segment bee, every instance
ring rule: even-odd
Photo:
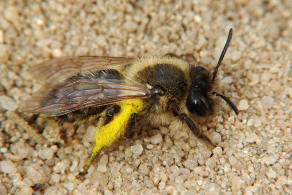
[[[211,115],[214,111],[214,107],[216,104],[216,97],[222,98],[233,110],[237,115],[238,111],[235,105],[225,96],[214,90],[216,83],[215,79],[219,68],[226,52],[232,37],[232,29],[230,29],[227,40],[221,54],[216,67],[211,73],[205,67],[190,63],[180,57],[169,54],[162,57],[138,57],[140,58],[93,56],[68,57],[50,60],[33,66],[33,74],[39,79],[45,81],[43,88],[30,99],[23,104],[22,111],[50,116],[65,116],[84,115],[92,117],[96,120],[95,146],[93,148],[91,154],[85,164],[82,173],[86,173],[92,162],[101,149],[109,145],[123,135],[129,138],[133,136],[134,131],[137,121],[147,121],[151,124],[161,125],[173,117],[178,118],[182,123],[186,123],[190,130],[198,137],[212,143],[197,127],[192,118]]]

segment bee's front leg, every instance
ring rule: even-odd
[[[105,117],[103,118],[105,118],[103,122],[103,125],[105,125],[112,121],[114,117],[114,115],[118,113],[121,109],[122,108],[118,105],[113,105],[109,107],[106,111]]]
[[[215,147],[217,146],[213,144],[211,140],[198,129],[195,124],[185,113],[179,115],[179,118],[185,122],[193,133],[194,135],[203,140],[206,141],[206,142],[214,147]]]
[[[138,113],[132,113],[129,120],[126,128],[125,135],[127,138],[132,138],[134,135],[134,131],[136,123],[136,119],[138,115],[136,114]]]

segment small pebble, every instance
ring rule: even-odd
[[[67,190],[61,185],[53,185],[55,186],[51,186],[47,188],[46,189],[43,194],[46,195],[63,195],[68,194]]]
[[[286,92],[287,90],[287,96],[288,94],[289,98],[292,98],[292,87],[287,87]]]
[[[229,85],[233,82],[233,78],[231,76],[227,76],[223,78],[220,82],[221,85]]]
[[[109,180],[109,176],[103,173],[99,172],[95,172],[92,176],[91,182],[92,184],[98,186],[96,185],[106,186]]]
[[[264,157],[263,160],[264,163],[268,165],[272,165],[276,163],[277,162],[279,158],[279,154],[269,154],[269,155]]]
[[[207,183],[206,190],[207,188],[206,195],[218,195],[222,194],[221,189],[220,191],[220,186],[217,184],[213,183],[209,183],[208,185]]]
[[[251,73],[247,75],[250,81],[249,84],[252,86],[256,85],[259,81],[259,75],[256,73]]]
[[[55,174],[55,173],[50,176],[50,181],[54,183],[56,183],[60,182],[60,178],[61,178],[60,174]]]
[[[16,102],[11,98],[7,96],[3,95],[1,96],[0,97],[0,106],[4,109],[9,111],[13,111],[16,110],[17,106]]]
[[[211,169],[214,169],[216,165],[216,160],[212,157],[210,158],[206,161],[206,165]]]
[[[103,155],[100,159],[97,170],[103,173],[107,171],[108,157],[108,155]]]
[[[61,49],[53,49],[51,52],[54,58],[59,58],[63,56],[64,55]]]
[[[154,145],[152,144],[148,144],[147,143],[146,148],[150,150],[154,148]]]
[[[249,186],[245,189],[245,193],[243,194],[250,195],[258,194],[257,191],[257,187],[255,186]]]
[[[229,159],[229,161],[231,166],[235,166],[238,162],[238,161],[234,156],[230,156]]]
[[[240,101],[238,107],[239,110],[247,110],[249,108],[249,104],[247,100],[245,99],[244,99]]]
[[[15,166],[12,162],[8,160],[3,160],[5,161],[1,161],[0,164],[0,168],[3,173],[11,174],[15,174],[17,170]]]
[[[217,144],[221,142],[222,140],[220,133],[213,131],[215,132],[213,132],[209,135],[209,139],[211,140],[213,144]]]
[[[131,149],[132,153],[138,156],[142,154],[143,150],[143,148],[141,144],[137,144],[133,146],[131,146]]]
[[[39,149],[38,154],[41,159],[49,160],[53,158],[55,152],[56,151],[51,148],[45,148],[40,150]]]
[[[27,158],[31,156],[32,154],[33,149],[27,144],[23,142],[16,142],[16,143],[11,145],[11,150],[17,155],[22,158]]]
[[[99,35],[96,37],[96,41],[99,46],[106,47],[107,45],[107,41],[103,35]]]
[[[277,173],[274,171],[272,167],[269,167],[269,168],[266,174],[267,175],[269,179],[275,179],[277,177]]]
[[[217,155],[221,155],[222,153],[222,148],[221,147],[218,147],[214,148],[212,152],[213,152],[213,154]]]
[[[139,173],[141,174],[148,175],[150,171],[149,166],[146,164],[142,163],[139,167]]]
[[[282,186],[288,184],[290,181],[290,186],[292,182],[291,180],[289,181],[287,177],[288,176],[282,175],[278,177],[277,180],[276,184],[279,186]]]
[[[187,159],[187,160],[183,162],[183,165],[187,168],[191,170],[192,170],[196,167],[198,166],[198,159],[196,158],[190,158],[192,159]]]
[[[15,7],[9,7],[5,9],[4,14],[5,17],[8,21],[13,22],[17,22],[19,19],[19,13],[17,8]]]
[[[0,44],[3,44],[5,39],[4,36],[4,31],[2,30],[0,30]]]
[[[272,74],[271,73],[266,71],[266,72],[263,73],[261,77],[261,83],[266,85],[270,80],[272,76]]]
[[[65,183],[61,184],[69,191],[72,191],[74,188],[74,183],[68,182],[70,183]]]
[[[19,190],[15,192],[15,195],[32,195],[33,193],[33,189],[29,186],[25,185],[27,186],[22,186]]]
[[[86,142],[94,142],[95,133],[96,131],[96,127],[91,125],[87,127],[85,135],[83,137],[83,141]]]
[[[25,168],[26,172],[26,176],[34,183],[32,184],[39,184],[46,183],[48,179],[48,178],[46,174],[44,169],[38,165],[36,164],[31,164],[26,167]]]
[[[153,136],[150,138],[150,141],[151,143],[157,145],[155,144],[160,144],[162,142],[162,138],[161,134],[157,134]]]
[[[237,194],[238,193],[241,191],[241,187],[243,182],[239,176],[235,176],[231,179],[232,185],[232,192]]]
[[[135,32],[133,31],[137,30],[137,24],[134,22],[132,22],[128,21],[130,22],[125,22],[124,25],[128,32]]]
[[[54,172],[64,174],[65,172],[69,167],[69,166],[71,163],[68,159],[64,159],[66,160],[63,160],[57,163],[56,164],[53,168],[53,170]]]
[[[1,44],[0,47],[0,63],[5,63],[9,60],[10,56],[10,51],[9,47],[5,46],[7,45]]]
[[[231,58],[233,62],[234,60],[234,62],[239,60],[241,58],[242,52],[235,50],[232,52]]]
[[[269,108],[273,107],[274,101],[274,99],[272,97],[268,96],[264,96],[261,101],[262,105],[265,109],[269,109]]]
[[[71,172],[75,171],[78,167],[79,161],[77,159],[73,159],[72,162],[70,169]]]
[[[159,176],[161,180],[166,182],[168,178],[168,175],[164,172],[160,172]]]
[[[253,119],[249,119],[247,122],[247,123],[248,126],[252,126],[254,124],[254,120]]]
[[[159,188],[160,190],[164,190],[165,189],[166,183],[163,181],[162,180],[159,184]]]
[[[247,135],[247,139],[246,139],[248,143],[255,143],[257,140],[257,135],[255,133],[251,133]]]

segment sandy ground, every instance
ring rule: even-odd
[[[84,1],[78,0],[38,1],[0,0],[0,165],[0,194],[189,194],[292,194],[292,166],[291,162],[292,142],[291,130],[292,124],[292,72],[291,68],[292,50],[292,5],[290,0],[276,1],[244,0],[226,1],[185,1],[179,4],[169,0],[159,1]],[[18,104],[41,85],[34,81],[27,69],[31,65],[48,58],[64,56],[93,55],[126,56],[161,55],[169,52],[179,54],[192,53],[204,65],[211,69],[215,66],[230,27],[234,29],[233,39],[218,75],[220,82],[218,91],[223,93],[236,103],[240,111],[237,117],[224,102],[216,115],[212,118],[200,123],[200,128],[214,141],[218,142],[218,147],[211,150],[194,136],[187,128],[180,131],[172,130],[171,125],[148,130],[130,140],[123,139],[111,150],[102,152],[89,170],[83,181],[76,178],[93,146],[93,134],[95,130],[93,126],[80,125],[75,129],[71,123],[58,124],[54,122],[46,123],[40,119],[35,119],[16,111]]]

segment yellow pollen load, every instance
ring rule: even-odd
[[[103,147],[107,146],[113,142],[118,138],[120,137],[120,135],[124,133],[128,122],[132,113],[138,113],[143,110],[143,100],[139,99],[131,99],[129,100],[125,100],[118,103],[116,104],[120,106],[120,111],[114,115],[112,120],[108,123],[105,125],[103,125],[106,117],[107,108],[102,114],[102,116],[99,121],[97,125],[97,127],[95,135],[95,145],[92,151],[90,156],[87,161],[83,169],[84,173],[86,173],[88,169],[95,157]]]

